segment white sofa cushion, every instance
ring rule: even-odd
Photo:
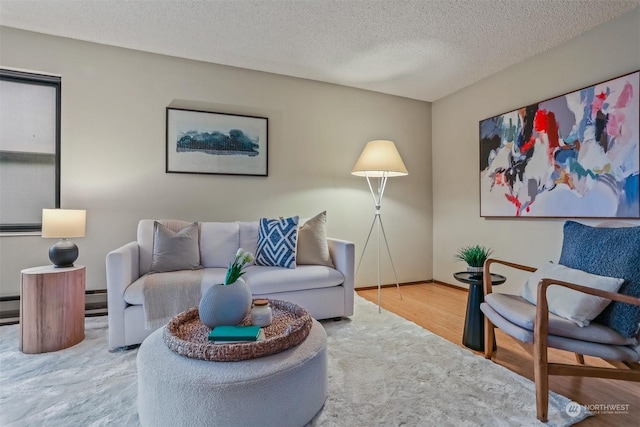
[[[246,268],[243,278],[249,285],[253,294],[268,294],[280,292],[287,292],[321,288],[327,288],[340,285],[344,282],[344,275],[337,270],[324,266],[299,266],[294,269],[278,267],[250,266]],[[144,300],[143,293],[143,284],[145,275],[131,284],[124,292],[124,300],[130,305],[142,305]],[[211,286],[218,283],[223,283],[227,268],[205,268],[202,281],[202,292],[204,292]]]
[[[344,275],[331,267],[312,265],[306,265],[304,266],[299,266],[293,269],[279,267],[253,266],[246,268],[246,272],[243,277],[251,289],[253,294],[264,294],[322,288],[337,286],[344,282]]]
[[[140,221],[137,230],[137,239],[139,246],[139,263],[140,275],[148,273],[152,263],[153,245],[154,220],[145,219]]]
[[[258,230],[259,225],[258,221],[254,221],[250,222],[238,222],[239,230],[239,248],[242,248],[246,251],[248,251],[255,255],[257,250]],[[253,263],[247,264],[252,266]]]
[[[202,222],[200,232],[200,255],[202,265],[206,268],[211,268],[218,267],[227,268],[234,259],[239,246],[240,238],[239,224],[236,222]]]

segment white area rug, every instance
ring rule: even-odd
[[[322,427],[395,426],[543,426],[535,419],[535,393],[533,383],[496,364],[455,345],[392,313],[378,314],[376,306],[357,296],[355,314],[350,320],[322,322],[328,335],[329,369],[329,396],[323,409],[309,425]],[[86,319],[86,339],[78,345],[58,352],[27,356],[18,350],[18,325],[0,327],[0,426],[139,426],[137,413],[136,350],[114,353],[108,353],[106,316]],[[550,397],[549,426],[563,426],[578,422],[589,415],[583,407],[578,417],[568,416],[564,408],[571,401],[553,392]]]

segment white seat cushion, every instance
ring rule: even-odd
[[[273,293],[296,291],[311,289],[326,288],[341,285],[344,281],[344,276],[338,271],[329,267],[308,265],[309,266],[299,266],[294,269],[278,267],[250,266],[245,269],[246,273],[242,276],[249,286],[253,294],[266,295]],[[130,285],[125,291],[123,300],[132,305],[142,305],[144,300],[143,293],[143,286],[145,275]],[[223,283],[227,268],[205,268],[202,283],[202,292],[206,291],[209,287],[217,283]]]
[[[344,281],[344,276],[338,271],[330,267],[313,265],[303,265],[292,269],[279,267],[251,266],[245,269],[246,273],[243,277],[251,289],[252,293],[261,295],[279,292],[297,291],[309,289],[325,288],[341,285]]]

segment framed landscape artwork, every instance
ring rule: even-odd
[[[480,147],[480,215],[486,217],[624,218],[640,219],[639,183],[639,125],[640,119],[639,102],[640,72],[634,72],[617,78],[480,121],[479,125]]]
[[[172,108],[168,107],[166,111],[166,173],[173,173],[247,175],[268,176],[268,118]]]

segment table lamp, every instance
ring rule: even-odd
[[[374,218],[361,255],[356,272],[356,276],[361,263],[372,232],[377,223],[378,242],[377,275],[378,297],[378,305],[379,313],[381,310],[380,256],[380,238],[381,232],[384,239],[396,282],[397,288],[401,299],[400,289],[396,273],[384,228],[382,223],[381,212],[382,199],[388,178],[408,175],[408,172],[396,147],[393,141],[386,140],[375,140],[367,143],[351,172],[353,175],[366,177],[374,202],[375,207]],[[377,185],[375,191],[372,182],[372,178],[377,178]]]
[[[56,268],[71,267],[78,257],[78,247],[68,239],[85,236],[86,220],[86,210],[56,209],[43,209],[42,214],[42,238],[59,238],[60,240],[49,249],[49,258]]]

